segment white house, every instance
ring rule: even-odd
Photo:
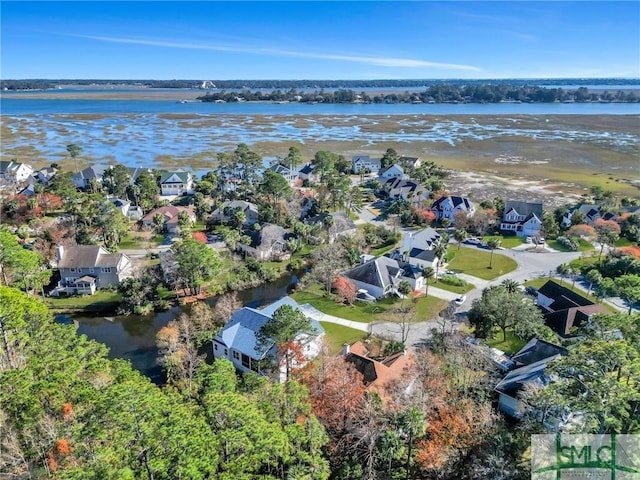
[[[474,205],[468,198],[456,196],[443,196],[435,201],[432,206],[432,210],[436,216],[436,220],[448,219],[453,223],[455,219],[455,215],[459,212],[465,212],[466,216],[468,217],[473,215],[475,211]]]
[[[543,203],[534,203],[518,201],[511,201],[507,200],[505,204],[503,219],[500,225],[500,229],[502,233],[513,232],[518,236],[529,236],[534,237],[540,234],[542,225]]]
[[[18,183],[25,181],[33,174],[34,170],[30,165],[23,163],[16,162],[12,160],[13,161],[0,161],[0,179],[7,181]]]
[[[161,196],[171,196],[192,194],[195,193],[193,178],[191,174],[182,170],[177,171],[167,172],[162,173],[160,180]]]
[[[403,156],[401,157],[400,158],[400,162],[405,168],[412,169],[416,169],[420,167],[422,163],[420,158],[416,157],[409,157]]]
[[[398,178],[391,178],[386,180],[382,186],[382,190],[387,193],[389,199],[401,199],[409,201],[411,203],[421,203],[429,198],[429,192],[423,185],[411,180],[405,180]]]
[[[244,307],[234,313],[221,331],[213,338],[213,352],[214,358],[225,358],[231,361],[239,371],[244,373],[254,371],[263,374],[270,373],[265,367],[266,361],[275,359],[277,347],[273,341],[261,346],[256,335],[264,325],[271,320],[274,314],[280,307],[287,305],[304,312],[306,311],[292,299],[287,296],[273,303],[262,309]],[[300,332],[294,339],[301,348],[305,363],[314,358],[320,353],[324,336],[324,330],[317,320],[311,320],[312,332]],[[278,368],[280,380],[284,380],[282,365]],[[296,367],[303,367],[299,363]]]
[[[298,177],[298,171],[292,168],[286,166],[279,163],[275,163],[268,168],[278,174],[279,174],[285,178],[289,184],[295,182]]]
[[[393,165],[387,168],[380,172],[379,177],[380,181],[383,182],[389,179],[394,178],[405,179],[405,174],[404,170],[401,166],[397,164],[393,164]]]
[[[367,155],[357,155],[352,157],[352,171],[354,174],[358,174],[362,171],[373,173],[377,174],[381,167],[381,159],[377,158],[371,158]]]

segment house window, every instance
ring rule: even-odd
[[[110,273],[112,272],[112,268],[110,267],[102,267],[101,270],[102,273]]]
[[[242,354],[242,365],[243,367],[250,368],[250,357],[244,354]]]
[[[233,358],[237,360],[241,359],[240,358],[239,353],[237,351],[233,351]]]
[[[218,344],[216,343],[214,343],[214,350],[216,350],[217,352],[218,348]]]
[[[227,356],[228,356],[228,349],[225,348],[224,355]]]
[[[78,270],[74,267],[70,267],[69,270],[70,273],[76,273],[76,270]]]
[[[89,273],[94,273],[94,268],[90,267],[92,268],[89,268]]]

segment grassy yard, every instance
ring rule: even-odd
[[[145,238],[149,234],[141,234],[137,232],[129,232],[125,238],[121,241],[118,247],[121,249],[143,249],[147,247],[147,242]]]
[[[45,303],[51,308],[55,310],[79,310],[97,312],[108,310],[112,310],[120,303],[121,299],[120,293],[113,291],[98,291],[93,295],[85,295],[59,298],[49,297],[45,298]]]
[[[517,269],[517,264],[514,260],[495,251],[493,255],[492,268],[488,268],[491,254],[492,253],[474,248],[463,247],[458,251],[456,246],[456,253],[455,257],[449,264],[449,269],[453,270],[487,280],[491,280]]]
[[[521,245],[525,243],[525,239],[523,237],[511,236],[482,236],[482,241],[486,243],[490,240],[496,239],[500,241],[502,247],[509,249],[514,248]]]
[[[300,304],[309,303],[317,309],[326,314],[335,316],[358,322],[369,323],[373,320],[378,321],[385,319],[385,313],[391,313],[395,305],[400,302],[400,299],[394,298],[386,298],[373,303],[356,302],[353,306],[348,306],[336,303],[331,297],[324,296],[320,286],[315,285],[304,290],[295,292],[290,296]],[[426,298],[422,298],[418,301],[416,311],[416,321],[423,321],[427,319],[435,317],[446,305],[446,301],[431,296]]]
[[[335,355],[339,353],[345,343],[351,344],[365,337],[366,333],[365,332],[349,328],[344,326],[326,322],[320,322],[326,333],[325,339],[328,346],[330,355]]]
[[[512,331],[508,330],[506,332],[506,340],[503,340],[502,329],[495,329],[491,338],[486,339],[486,344],[493,348],[499,349],[508,354],[513,354],[519,351],[526,343],[526,342],[515,336]]]
[[[460,294],[463,294],[473,290],[474,286],[468,283],[464,283],[466,284],[462,286],[449,285],[441,281],[430,281],[428,285],[441,289]]]
[[[560,252],[568,252],[573,251],[561,243],[556,240],[550,240],[546,242],[548,246]],[[579,238],[579,246],[578,251],[582,252],[589,251],[594,249],[593,245],[585,240]]]
[[[587,295],[587,292],[578,287],[574,285],[572,289],[572,282],[570,282],[556,278],[553,278],[553,281],[577,293],[595,303],[599,303],[599,299],[591,294]],[[550,278],[545,277],[534,279],[528,281],[523,284],[526,286],[531,286],[535,288],[539,288],[545,284]],[[606,303],[601,303],[605,308],[609,310],[613,313],[619,313],[619,311],[612,306]]]

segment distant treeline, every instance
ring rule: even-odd
[[[216,91],[197,98],[205,102],[232,102],[255,101],[318,103],[373,103],[377,104],[418,103],[489,103],[512,102],[541,103],[566,102],[625,102],[634,103],[640,101],[640,97],[632,91],[620,91],[612,92],[606,91],[590,92],[585,86],[574,90],[565,90],[561,88],[545,88],[538,86],[524,86],[484,84],[480,85],[434,85],[421,92],[396,92],[371,95],[363,91],[359,93],[353,90],[341,89],[334,91],[317,90],[313,92],[298,91],[293,89],[287,91],[277,90],[270,92],[245,90],[241,91]]]
[[[356,90],[364,88],[413,88],[443,86],[494,86],[505,85],[526,87],[531,85],[540,86],[575,85],[638,85],[639,79],[624,79],[612,78],[594,79],[589,79],[439,79],[367,80],[221,80],[210,79],[216,88],[221,90],[238,89],[270,89],[274,90],[307,89],[352,89]],[[142,86],[150,88],[196,88],[202,85],[203,80],[116,80],[94,79],[24,79],[20,80],[0,80],[1,89],[15,90],[24,89],[43,89],[54,88],[60,85],[82,85],[127,86]]]

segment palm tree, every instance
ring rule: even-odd
[[[501,241],[498,239],[492,239],[488,240],[487,244],[491,251],[489,268],[491,269],[492,267],[492,261],[494,250],[500,246]]]
[[[422,273],[425,280],[426,289],[425,292],[425,297],[428,296],[429,281],[434,275],[434,269],[431,267],[425,267]]]
[[[589,287],[587,295],[591,293],[593,285],[602,282],[603,278],[601,274],[596,268],[589,270],[586,274],[586,278],[589,283]]]
[[[518,290],[520,285],[517,281],[510,279],[506,279],[501,282],[501,284],[505,289],[508,293],[516,293]]]
[[[437,258],[436,271],[436,278],[439,272],[439,268],[446,253],[448,248],[448,236],[445,241],[446,235],[443,235],[435,246],[434,249],[434,253]]]
[[[467,237],[467,233],[465,229],[456,229],[453,234],[454,239],[458,242],[458,251],[460,248],[461,244]]]

